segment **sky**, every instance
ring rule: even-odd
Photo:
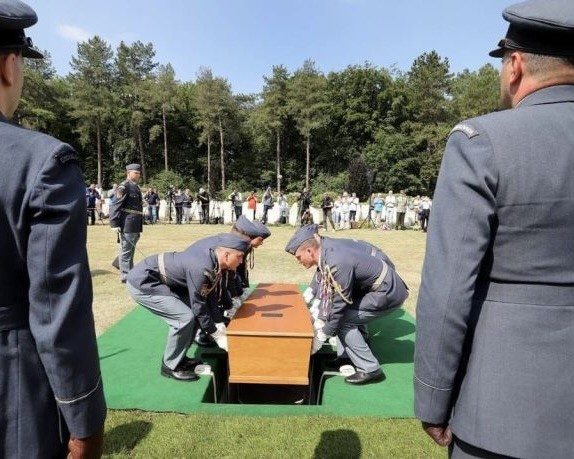
[[[448,58],[452,72],[457,73],[467,69],[473,71],[488,63],[499,68],[499,59],[489,58],[488,53],[505,34],[508,23],[502,19],[502,9],[515,2],[504,0],[170,0],[26,0],[38,13],[39,22],[26,31],[39,49],[48,51],[58,75],[65,76],[71,71],[69,63],[77,53],[77,44],[97,35],[107,42],[114,51],[122,40],[128,45],[136,41],[153,44],[158,64],[171,64],[179,81],[195,81],[200,67],[210,68],[215,76],[227,79],[234,93],[256,93],[262,90],[265,76],[271,76],[273,65],[284,65],[291,74],[302,66],[305,60],[312,59],[321,72],[341,71],[350,65],[361,65],[368,61],[372,66],[408,71],[415,59],[425,52],[435,51],[443,58]]]

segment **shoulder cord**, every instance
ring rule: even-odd
[[[246,266],[249,266],[250,271],[251,270],[255,267],[254,251],[251,247],[247,253],[246,252],[245,259],[246,259],[245,262]]]
[[[332,301],[335,293],[337,293],[346,304],[353,304],[352,300],[348,299],[343,293],[340,285],[334,278],[330,265],[325,265],[324,267],[320,266],[319,270],[322,276],[320,298],[322,303],[328,301]]]

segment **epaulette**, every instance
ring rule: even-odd
[[[67,150],[62,150],[58,152],[54,155],[54,158],[62,165],[63,165],[71,161],[74,161],[78,162],[79,160],[78,154],[74,151],[65,149]]]
[[[460,123],[455,126],[454,127],[449,134],[449,136],[453,134],[455,132],[461,132],[466,135],[469,139],[479,135],[479,132],[472,126],[468,124],[462,123]]]

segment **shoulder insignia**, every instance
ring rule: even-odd
[[[75,161],[77,162],[79,158],[76,152],[71,150],[61,150],[54,155],[54,158],[62,165],[67,163],[71,161]]]
[[[455,132],[461,132],[466,135],[469,139],[479,135],[479,132],[472,126],[468,124],[463,123],[459,123],[453,128],[449,134],[449,136],[453,134]]]

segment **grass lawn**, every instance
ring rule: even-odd
[[[106,424],[104,457],[181,458],[225,457],[234,458],[268,458],[297,457],[329,458],[388,457],[411,458],[444,457],[447,451],[434,445],[422,431],[419,422],[413,419],[387,419],[372,417],[339,417],[309,416],[257,417],[165,414],[134,411],[114,411],[109,412]],[[101,334],[135,307],[111,262],[117,253],[116,240],[109,227],[99,224],[88,227],[88,248],[94,287],[94,311],[97,334]],[[331,237],[345,237],[365,240],[383,248],[395,263],[398,271],[410,288],[410,296],[404,307],[413,315],[418,290],[426,235],[415,231],[386,231],[362,229],[325,233]],[[307,284],[312,273],[297,264],[295,258],[283,250],[294,229],[289,227],[271,227],[272,235],[255,253],[255,268],[249,273],[252,283],[277,282]],[[139,262],[144,256],[164,251],[182,250],[199,238],[230,230],[230,225],[200,225],[195,222],[189,225],[161,225],[145,226],[134,261]]]

